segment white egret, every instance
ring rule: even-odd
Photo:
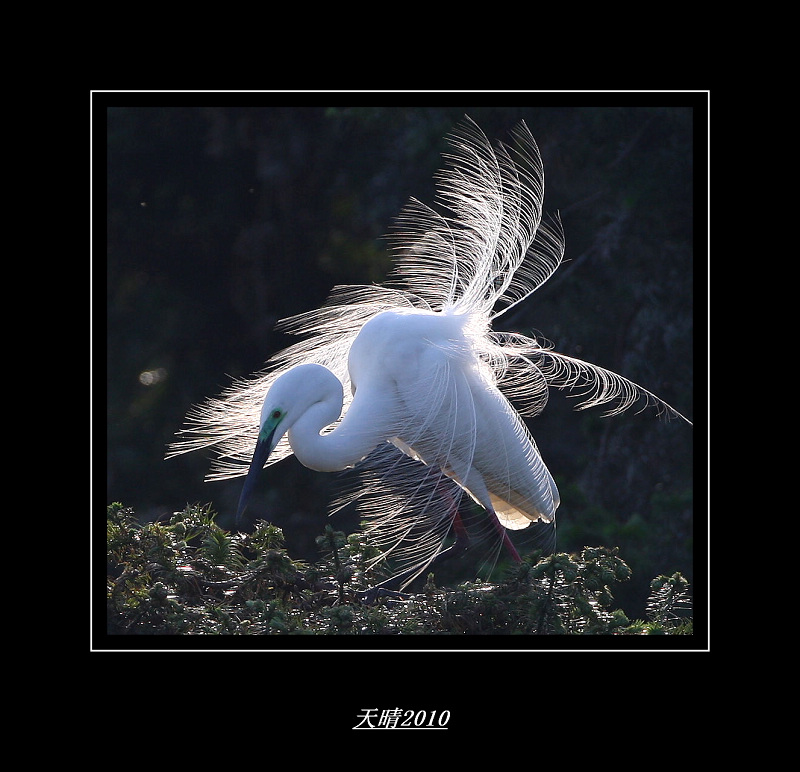
[[[542,222],[544,175],[538,147],[523,121],[511,132],[512,143],[491,145],[476,124],[466,117],[449,138],[453,151],[437,183],[442,213],[412,199],[401,214],[392,238],[397,255],[395,270],[384,286],[335,287],[325,306],[280,322],[283,329],[306,337],[270,359],[264,371],[232,384],[222,395],[194,408],[169,455],[210,447],[218,454],[209,480],[246,475],[237,514],[238,524],[260,470],[294,453],[303,465],[322,472],[357,467],[362,483],[345,501],[356,501],[366,526],[387,556],[397,560],[399,584],[404,587],[442,554],[449,531],[456,533],[451,555],[466,545],[466,533],[457,511],[464,492],[481,505],[515,561],[520,559],[505,531],[525,528],[536,520],[554,526],[559,492],[522,417],[541,413],[551,387],[582,390],[579,409],[607,403],[613,415],[643,399],[671,415],[683,416],[650,392],[613,372],[554,351],[547,343],[522,334],[492,331],[492,322],[532,294],[556,271],[563,257],[564,241],[559,218]]]

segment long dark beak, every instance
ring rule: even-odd
[[[272,442],[274,433],[274,429],[266,437],[258,439],[251,464],[242,489],[237,509],[236,520],[236,527],[240,530],[242,523],[242,517],[247,506],[248,501],[257,483],[259,475],[272,449]]]

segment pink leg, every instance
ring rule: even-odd
[[[519,554],[508,536],[507,530],[500,522],[497,516],[493,511],[489,511],[490,518],[495,529],[501,537],[503,543],[513,560],[517,563],[523,562]]]
[[[469,545],[469,536],[460,516],[457,502],[449,491],[445,488],[443,491],[444,498],[448,501],[453,530],[456,537],[456,541],[446,552],[462,553]]]
[[[445,489],[444,494],[450,505],[453,527],[456,537],[456,542],[451,548],[455,547],[455,552],[460,552],[466,549],[469,543],[468,535],[460,516],[457,505],[451,494]],[[508,536],[507,530],[500,522],[495,512],[491,509],[487,511],[493,526],[502,540],[503,544],[516,564],[522,562],[521,557]]]

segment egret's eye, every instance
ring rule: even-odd
[[[282,414],[280,410],[274,410],[271,414],[271,418],[276,419],[280,418]]]

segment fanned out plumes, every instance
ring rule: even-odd
[[[677,417],[691,423],[675,409],[652,393],[616,373],[576,358],[553,351],[549,342],[541,341],[516,333],[490,333],[490,339],[496,343],[494,369],[498,384],[506,397],[512,401],[522,416],[533,417],[541,413],[547,402],[550,387],[578,392],[570,395],[581,399],[576,406],[578,411],[606,404],[611,405],[602,415],[612,416],[623,412],[642,401],[641,411],[653,405],[660,414],[670,418]]]
[[[258,434],[260,412],[265,395],[276,378],[300,363],[313,362],[329,368],[344,384],[343,416],[352,402],[347,354],[364,323],[386,310],[421,310],[468,316],[469,341],[486,370],[482,376],[497,385],[523,416],[539,415],[547,401],[549,387],[577,391],[579,409],[609,404],[608,414],[620,413],[642,399],[669,415],[683,417],[659,398],[623,377],[586,362],[553,351],[550,344],[516,333],[491,331],[491,322],[531,295],[558,269],[564,254],[564,236],[558,217],[543,223],[544,172],[538,148],[524,121],[512,131],[510,143],[493,147],[475,123],[466,117],[448,139],[453,149],[437,178],[437,210],[412,199],[400,214],[389,238],[396,265],[385,285],[335,287],[324,306],[281,321],[279,328],[303,338],[271,358],[263,371],[235,382],[219,396],[193,408],[168,456],[210,447],[216,455],[208,480],[246,475]],[[465,492],[436,467],[423,465],[403,443],[381,445],[360,465],[361,485],[336,505],[355,500],[381,546],[420,573],[440,550],[452,520],[452,508]],[[292,453],[285,436],[267,461],[274,464]],[[528,432],[517,416],[518,432]]]
[[[555,217],[551,225],[542,223],[543,169],[538,148],[526,125],[521,122],[512,133],[513,146],[498,144],[494,150],[476,124],[466,118],[462,125],[448,138],[455,152],[445,156],[450,166],[438,174],[438,200],[451,214],[443,214],[414,199],[401,212],[391,235],[390,245],[399,255],[390,283],[395,280],[401,289],[421,299],[430,310],[452,309],[457,312],[480,313],[490,319],[496,318],[540,287],[557,269],[563,257],[564,241],[560,221]]]

